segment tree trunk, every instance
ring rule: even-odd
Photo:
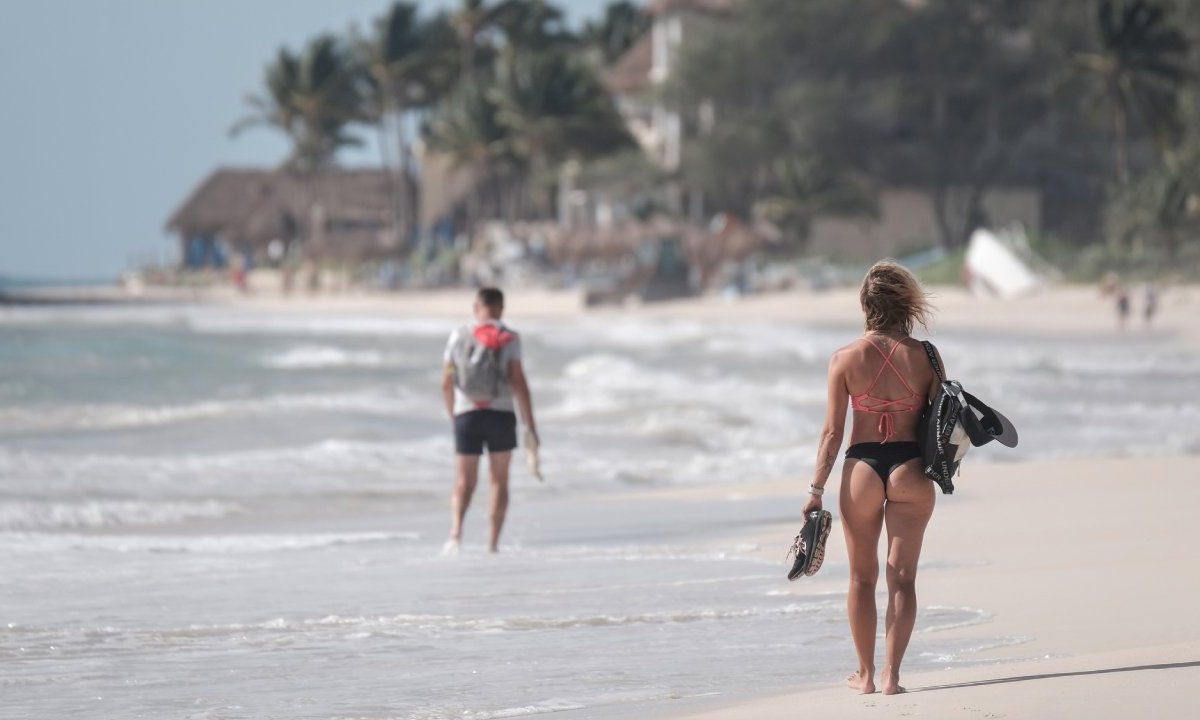
[[[1128,140],[1127,119],[1118,102],[1114,102],[1113,109],[1115,167],[1118,180],[1123,187],[1129,185],[1129,173],[1127,155],[1127,144]]]
[[[519,181],[514,181],[506,184],[503,192],[504,204],[504,215],[506,222],[511,224],[517,222],[519,218],[519,201],[520,185]]]
[[[422,196],[421,175],[406,176],[407,201],[410,212],[408,227],[410,231],[416,235],[410,241],[412,242],[419,240],[422,234],[422,223],[421,202]],[[408,150],[410,157],[412,156],[410,143]]]
[[[463,27],[459,28],[460,44],[460,80],[473,84],[475,72],[475,46],[477,29],[473,27]]]
[[[394,157],[390,150],[390,142],[391,132],[388,126],[388,115],[386,112],[379,117],[379,137],[381,161],[387,181],[387,192],[391,202],[392,211],[391,224],[394,237],[400,250],[405,248],[401,219],[403,215],[400,196],[402,191],[399,186],[399,179],[393,165]]]
[[[934,185],[930,192],[931,204],[933,208],[935,220],[938,226],[940,245],[947,250],[953,249],[953,231],[948,216],[948,197],[949,189],[943,185]]]
[[[396,109],[395,120],[395,129],[398,145],[398,153],[399,157],[397,173],[399,178],[399,186],[396,198],[397,230],[402,246],[409,248],[412,244],[411,230],[414,226],[415,208],[411,196],[411,189],[412,183],[410,170],[411,146],[408,140],[405,124],[405,108],[398,104]]]
[[[469,239],[473,238],[475,227],[479,217],[480,211],[481,198],[486,170],[480,165],[476,165],[476,176],[473,180],[471,187],[467,195],[467,209],[466,226],[465,230]]]
[[[977,183],[970,188],[963,210],[962,221],[958,237],[960,246],[966,247],[972,235],[977,228],[976,224],[986,224],[986,218],[982,205],[982,201],[985,190],[985,186],[981,183]]]

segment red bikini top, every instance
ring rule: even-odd
[[[918,411],[924,409],[926,396],[915,392],[892,362],[892,358],[900,343],[895,343],[890,352],[886,354],[872,341],[862,338],[883,357],[884,362],[866,392],[851,396],[851,406],[855,411],[880,415],[879,431],[883,436],[883,442],[888,442],[895,432],[893,413]],[[873,395],[872,391],[879,381],[885,368],[890,368],[901,381],[909,392],[907,396],[896,399],[887,399]]]

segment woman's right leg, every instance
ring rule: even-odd
[[[877,631],[876,586],[879,571],[878,558],[878,545],[883,523],[884,486],[877,473],[865,463],[849,459],[844,464],[839,495],[839,503],[850,568],[850,583],[848,595],[848,612],[851,631],[859,663],[858,671],[848,678],[849,686],[863,693],[873,693],[875,672],[874,657]]]

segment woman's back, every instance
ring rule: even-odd
[[[909,337],[901,341],[879,335],[869,335],[842,349],[847,354],[846,383],[853,411],[850,443],[909,441],[916,439],[916,426],[935,378],[923,345]]]

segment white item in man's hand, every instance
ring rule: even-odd
[[[527,428],[524,435],[524,443],[528,468],[533,476],[540,481],[545,481],[540,470],[540,462],[538,450],[539,446],[538,438],[534,432]]]

